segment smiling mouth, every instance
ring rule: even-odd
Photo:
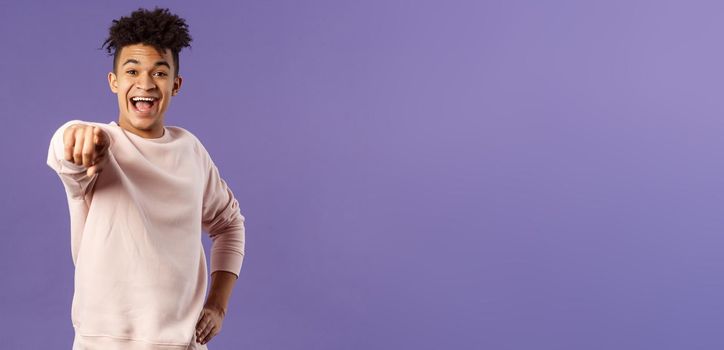
[[[152,109],[157,105],[158,99],[154,97],[143,97],[137,96],[130,99],[131,104],[133,107],[134,111],[140,114],[149,114]]]

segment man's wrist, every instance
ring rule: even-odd
[[[213,300],[207,300],[207,301],[204,306],[211,309],[215,310],[219,312],[223,315],[225,315],[227,311],[227,306]]]

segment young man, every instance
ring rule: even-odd
[[[191,42],[185,20],[157,7],[152,11],[141,9],[112,22],[109,38],[102,45],[114,54],[113,71],[108,74],[109,89],[118,96],[119,113],[118,122],[101,123],[78,120],[68,121],[56,131],[50,142],[47,163],[59,176],[66,190],[71,219],[71,250],[76,272],[71,316],[75,334],[73,349],[175,350],[208,349],[206,343],[220,331],[233,287],[241,269],[245,242],[244,217],[240,213],[237,201],[201,142],[190,132],[180,127],[164,126],[165,112],[182,85],[182,78],[179,74],[179,52]],[[201,239],[202,228],[211,236],[211,286],[206,302],[207,278],[206,259]]]

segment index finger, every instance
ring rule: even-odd
[[[73,156],[73,152],[75,144],[75,130],[72,130],[72,132],[64,132],[64,156],[65,160],[72,161],[74,160]],[[71,128],[74,128],[74,125],[72,125]]]
[[[98,146],[104,146],[108,144],[108,138],[106,134],[100,127],[94,126],[93,132],[94,136],[93,141],[94,139],[94,144]]]

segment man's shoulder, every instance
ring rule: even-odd
[[[165,127],[176,134],[180,137],[184,137],[192,139],[196,142],[200,142],[197,136],[191,131],[186,128],[180,126],[174,125],[167,125]]]
[[[176,135],[180,138],[188,138],[194,144],[194,148],[198,151],[206,151],[201,141],[193,132],[186,128],[176,125],[168,125],[165,126],[168,130]]]

